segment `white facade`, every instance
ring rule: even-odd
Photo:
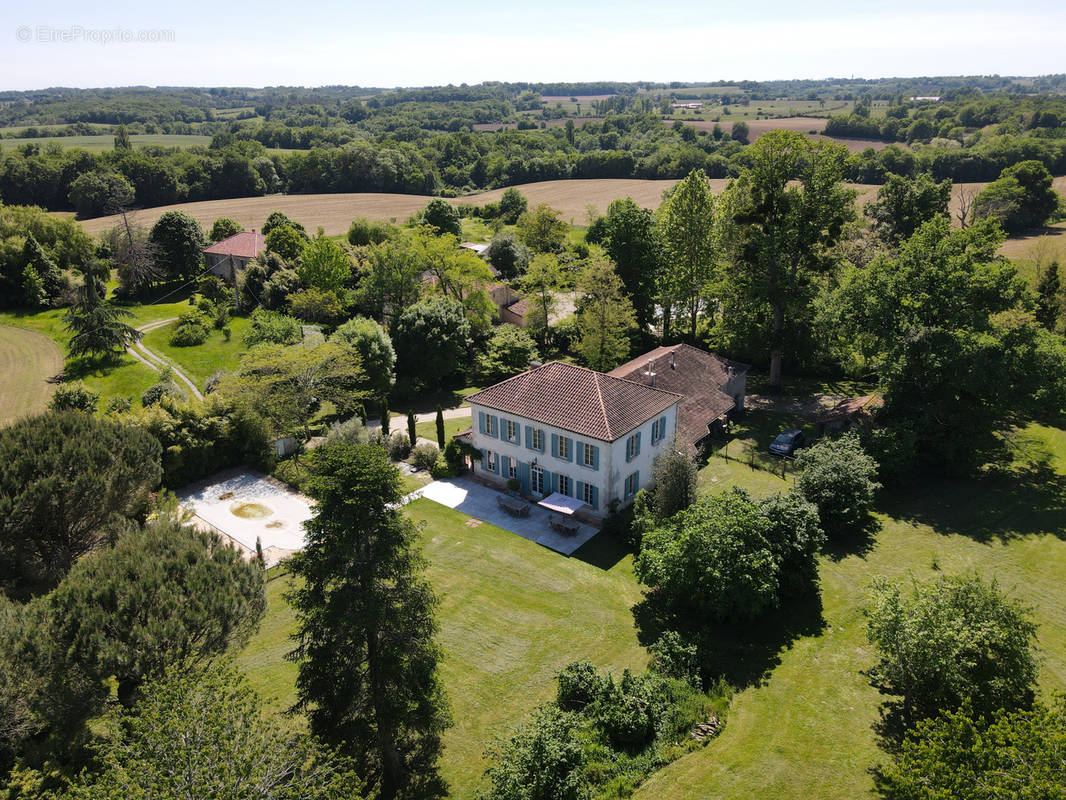
[[[476,475],[502,486],[511,476],[518,481],[523,495],[538,499],[557,491],[588,503],[596,516],[604,517],[615,500],[619,506],[627,505],[635,494],[650,483],[654,461],[667,447],[676,428],[678,403],[670,407],[613,441],[605,441],[509,413],[472,403],[472,445],[483,453],[481,462],[473,464]],[[509,428],[515,433],[510,440],[507,435]]]

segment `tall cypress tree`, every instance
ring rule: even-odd
[[[1054,331],[1062,310],[1061,283],[1059,273],[1059,266],[1057,261],[1052,261],[1041,275],[1037,288],[1037,306],[1035,315],[1038,322],[1050,331]]]
[[[296,709],[306,713],[314,734],[355,760],[361,778],[383,799],[442,797],[447,790],[437,768],[443,730],[450,724],[450,712],[437,672],[442,653],[435,641],[437,600],[424,575],[425,562],[418,545],[418,529],[397,507],[403,494],[398,473],[379,446],[342,443],[321,447],[313,453],[308,492],[317,502],[315,517],[306,523],[308,545],[290,561],[296,587],[289,597],[298,617],[297,647],[288,657],[298,664]]]

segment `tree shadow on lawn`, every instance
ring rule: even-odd
[[[965,479],[937,478],[923,481],[921,486],[885,492],[879,505],[882,511],[896,520],[926,525],[938,533],[964,535],[984,544],[994,540],[1005,541],[1029,535],[1052,534],[1066,541],[1066,477],[1053,469],[1049,459],[1037,459],[1026,464],[988,468],[981,476]]]
[[[53,377],[49,382],[60,383],[75,380],[81,380],[87,377],[105,377],[112,370],[129,363],[137,363],[132,359],[124,359],[125,353],[114,352],[106,354],[91,356],[86,355],[67,360],[61,373]]]
[[[863,558],[873,549],[877,541],[877,534],[881,527],[880,520],[868,514],[863,524],[844,535],[839,535],[826,541],[822,548],[822,554],[834,562],[838,562],[852,556]]]
[[[691,612],[686,613],[669,607],[659,592],[652,591],[632,609],[638,630],[638,639],[645,648],[651,645],[667,630],[677,631],[684,640],[697,644],[704,679],[711,681],[721,677],[736,690],[761,685],[780,661],[780,652],[790,648],[798,638],[819,635],[826,627],[820,593],[814,592],[800,598],[791,598],[784,601],[781,608],[769,612],[754,620],[740,623],[710,623],[699,619]]]
[[[615,536],[607,531],[601,531],[574,551],[570,556],[605,571],[609,571],[631,553],[630,549]]]

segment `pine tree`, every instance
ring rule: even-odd
[[[1037,288],[1037,301],[1036,318],[1038,322],[1050,331],[1054,331],[1062,310],[1061,282],[1059,274],[1059,266],[1057,261],[1052,261],[1041,275]]]
[[[436,428],[438,447],[443,451],[445,447],[445,429],[442,405],[438,404],[436,412]]]
[[[138,341],[142,334],[121,320],[134,316],[130,311],[114,306],[102,296],[102,286],[87,268],[80,300],[69,308],[64,318],[66,330],[73,333],[67,348],[71,358],[83,355],[107,355],[124,350],[130,343]]]
[[[23,300],[27,307],[34,310],[41,308],[46,303],[47,297],[44,289],[44,285],[39,274],[32,264],[27,264],[23,271],[22,292],[23,290]]]
[[[450,723],[450,714],[437,671],[442,654],[434,639],[438,629],[434,614],[438,602],[424,575],[425,560],[420,551],[418,529],[397,507],[403,495],[398,472],[381,448],[365,444],[344,443],[320,447],[312,456],[312,474],[306,491],[317,501],[315,515],[306,524],[308,543],[290,562],[296,588],[289,597],[298,617],[297,647],[288,657],[298,664],[296,709],[306,714],[313,733],[357,763],[361,779],[383,799],[442,797],[447,789],[436,767],[441,751],[441,734]]]
[[[407,417],[408,436],[412,447],[416,445],[417,441],[417,432],[416,419],[413,411],[409,411]]]

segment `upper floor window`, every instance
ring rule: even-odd
[[[531,432],[531,447],[536,450],[544,450],[544,431],[541,429],[533,428]]]
[[[597,448],[594,446],[586,442],[582,442],[580,449],[580,462],[582,465],[595,468],[596,464]]]
[[[629,461],[638,456],[640,451],[640,433],[638,432],[628,437],[626,444],[626,460]]]
[[[567,460],[571,460],[571,439],[568,437],[559,436],[557,448],[558,450],[557,454],[560,459]]]
[[[518,437],[518,425],[514,420],[508,419],[505,422],[505,436],[508,441],[516,442]]]

